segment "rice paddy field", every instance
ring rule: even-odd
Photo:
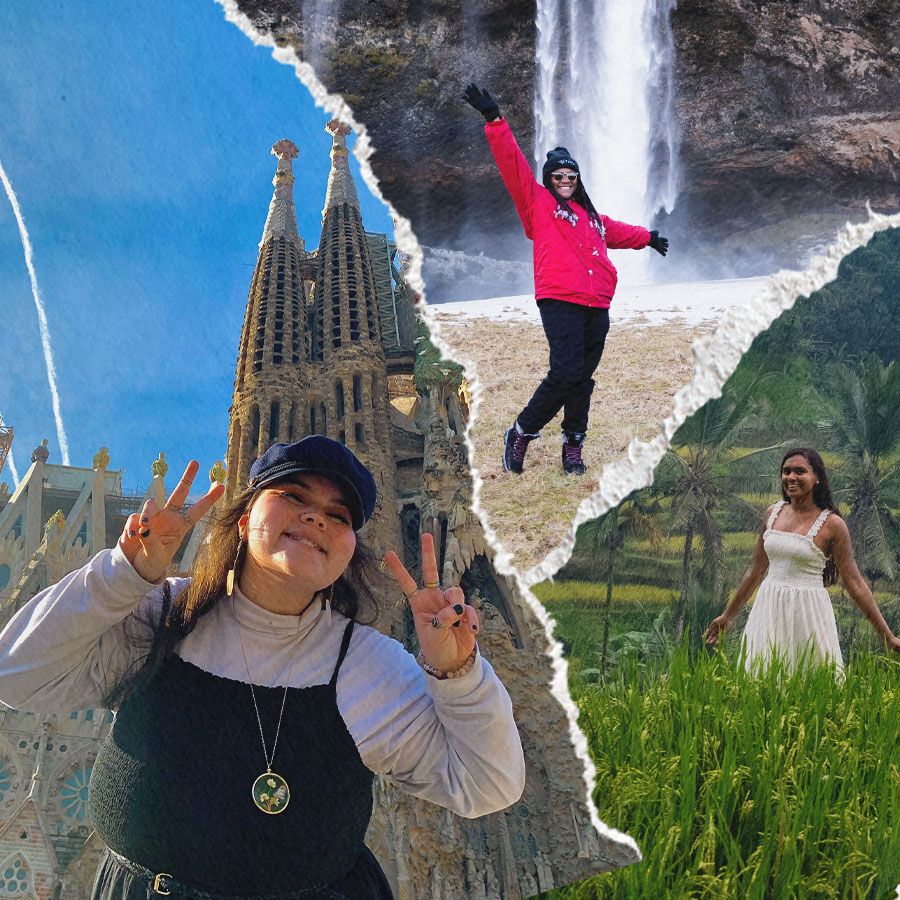
[[[532,588],[553,617],[569,663],[569,684],[598,774],[593,797],[602,821],[633,836],[643,851],[643,862],[551,893],[554,900],[624,898],[895,898],[900,868],[900,657],[887,655],[868,624],[838,585],[831,590],[847,670],[840,681],[827,668],[789,675],[773,669],[760,679],[747,675],[737,656],[746,609],[717,651],[672,646],[672,604],[677,596],[684,537],[673,535],[656,542],[628,539],[617,557],[610,613],[609,649],[601,662],[607,589],[604,570],[581,548],[557,578]],[[726,584],[733,587],[748,563],[757,533],[733,530],[725,533]],[[900,584],[876,583],[876,600],[896,633],[900,628]],[[699,611],[700,618],[717,613],[717,609]]]
[[[827,668],[788,676],[773,668],[763,679],[752,679],[728,654],[716,653],[691,658],[686,650],[678,650],[663,673],[622,672],[607,684],[588,684],[573,674],[572,689],[597,773],[593,798],[603,821],[634,836],[642,850],[643,862],[545,895],[582,900],[597,898],[835,898],[893,898],[900,879],[900,752],[900,662],[873,653],[859,654],[851,661],[843,681],[836,680]]]

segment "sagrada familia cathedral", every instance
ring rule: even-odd
[[[332,120],[331,167],[318,249],[307,251],[296,224],[292,162],[299,150],[287,139],[273,145],[278,167],[240,337],[225,461],[209,472],[231,492],[244,482],[252,460],[270,444],[320,433],[344,442],[374,471],[378,485],[378,506],[364,534],[373,549],[402,548],[408,567],[417,564],[419,535],[430,530],[439,549],[443,583],[460,583],[484,620],[479,642],[512,694],[529,768],[524,798],[507,811],[468,821],[439,808],[404,796],[385,778],[376,780],[374,813],[367,842],[383,864],[398,900],[449,900],[527,897],[637,859],[633,847],[599,835],[591,823],[582,765],[571,744],[567,714],[548,688],[553,675],[544,628],[511,581],[495,573],[479,521],[471,510],[471,481],[464,433],[468,411],[466,386],[453,366],[437,363],[388,236],[365,232],[346,146],[347,126]],[[90,823],[89,780],[93,760],[114,716],[106,709],[76,710],[67,715],[18,712],[0,704],[0,897],[75,900],[88,897],[101,846]],[[110,453],[102,447],[88,469],[52,464],[44,440],[14,494],[0,483],[0,627],[38,592],[116,541],[128,514],[140,508],[146,497],[123,495],[121,473],[109,469]],[[402,640],[410,640],[402,604],[379,625]],[[165,497],[167,466],[160,452],[146,496]],[[176,567],[188,568],[205,533],[202,521],[187,542]],[[13,435],[0,428],[0,468]]]

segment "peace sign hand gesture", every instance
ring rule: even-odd
[[[421,535],[422,572],[425,585],[420,588],[394,552],[388,550],[383,559],[409,601],[424,661],[435,669],[450,673],[463,667],[474,650],[476,635],[479,629],[477,611],[466,603],[464,593],[460,587],[441,588],[439,584],[433,536],[426,532]]]
[[[185,536],[217,501],[225,491],[224,486],[219,484],[211,486],[207,494],[186,513],[182,510],[199,467],[196,460],[189,462],[181,479],[161,510],[153,499],[147,499],[140,514],[132,514],[127,520],[118,544],[136,572],[147,581],[157,582],[164,576]]]

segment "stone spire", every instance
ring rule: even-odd
[[[378,521],[367,527],[368,538],[376,549],[399,545],[399,515],[396,504],[395,465],[385,357],[380,335],[377,296],[371,250],[366,237],[356,188],[349,168],[346,138],[351,128],[335,119],[325,127],[333,140],[331,165],[318,252],[311,335],[311,360],[318,368],[313,385],[319,399],[315,415],[316,429],[348,446],[372,471],[378,485]]]
[[[359,210],[359,201],[354,181],[349,166],[349,154],[346,143],[346,138],[351,132],[351,128],[337,119],[333,119],[327,123],[325,130],[332,135],[333,143],[331,154],[332,165],[327,188],[325,203],[323,210],[323,218],[327,215],[328,211],[345,203]]]
[[[327,364],[336,352],[339,356],[352,347],[363,347],[383,356],[378,325],[377,297],[372,260],[363,225],[357,192],[349,167],[346,138],[350,131],[350,127],[334,118],[327,124],[325,130],[332,135],[331,165],[318,253],[319,267],[316,284],[316,300],[313,324],[313,359]]]
[[[299,249],[304,250],[304,243],[298,232],[293,195],[294,176],[292,170],[292,160],[298,157],[299,151],[296,145],[288,139],[281,139],[273,145],[271,153],[279,159],[273,180],[274,190],[260,244],[260,249],[271,238],[287,238],[298,243]]]
[[[273,145],[272,152],[278,159],[274,181],[275,190],[268,213],[249,294],[239,348],[230,421],[227,457],[227,489],[230,497],[242,487],[253,460],[274,442],[296,441],[309,432],[307,402],[309,353],[306,344],[307,297],[312,276],[312,255],[306,253],[297,228],[293,195],[292,161],[299,153],[295,144],[284,138]]]

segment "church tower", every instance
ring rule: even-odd
[[[399,534],[394,453],[385,357],[380,335],[379,316],[374,270],[370,248],[364,231],[357,191],[350,171],[346,138],[351,128],[334,119],[325,128],[333,137],[330,171],[318,254],[314,309],[311,318],[311,356],[318,367],[314,396],[310,396],[309,418],[316,431],[344,443],[373,471],[378,487],[378,507],[374,529],[366,529],[377,549],[398,544]]]
[[[227,457],[227,486],[229,496],[234,496],[244,486],[252,461],[273,443],[297,440],[309,432],[305,396],[308,389],[309,353],[305,346],[307,281],[312,275],[312,260],[298,231],[294,206],[292,160],[298,156],[298,148],[285,138],[272,146],[272,152],[278,159],[273,194],[259,247],[259,254],[250,289],[240,341],[230,422]]]

